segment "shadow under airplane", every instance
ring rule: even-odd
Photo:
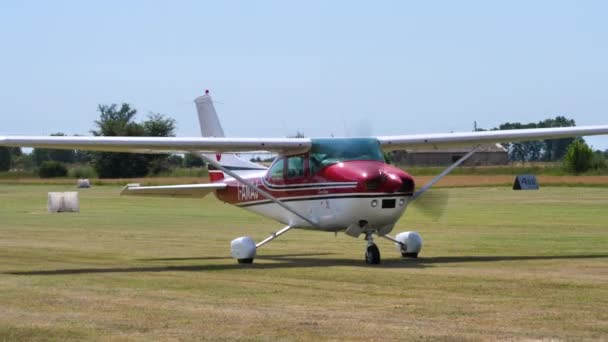
[[[268,260],[276,262],[267,263],[237,264],[231,257],[199,257],[177,258],[141,259],[138,261],[150,262],[171,261],[210,260],[228,260],[230,263],[203,265],[174,265],[92,268],[59,269],[51,270],[16,271],[7,272],[3,274],[18,275],[60,275],[83,274],[110,273],[165,272],[183,271],[187,272],[244,269],[264,270],[271,269],[343,266],[384,268],[425,268],[440,264],[478,262],[523,261],[546,260],[564,260],[608,258],[608,254],[572,255],[546,256],[468,256],[432,257],[413,259],[406,259],[396,258],[383,260],[382,264],[372,266],[364,264],[359,260],[339,258],[320,258],[320,256],[329,256],[333,253],[307,253],[305,254],[293,254],[258,256],[255,260]]]

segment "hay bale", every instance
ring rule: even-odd
[[[78,192],[49,192],[48,195],[47,208],[49,212],[80,212],[79,203]]]
[[[77,188],[90,188],[91,186],[90,180],[88,179],[78,179],[77,184]]]

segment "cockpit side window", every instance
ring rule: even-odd
[[[275,180],[283,180],[284,178],[284,164],[285,160],[286,159],[282,158],[278,160],[277,159],[268,172],[269,176],[270,174],[270,179]]]
[[[305,177],[305,160],[304,156],[292,156],[288,157],[287,162],[287,171],[286,178],[290,179],[294,178]]]

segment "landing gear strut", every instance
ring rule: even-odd
[[[372,234],[371,233],[367,233],[366,235],[367,245],[365,256],[365,260],[367,264],[379,264],[381,260],[380,253],[380,252],[376,244],[374,243]]]

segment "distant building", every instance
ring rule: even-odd
[[[449,166],[468,153],[472,149],[460,148],[454,148],[450,149],[430,149],[411,151],[395,151],[391,156],[393,163],[396,164],[410,166]],[[482,147],[482,149],[469,158],[463,165],[466,166],[480,166],[507,165],[509,162],[508,150],[499,144],[493,144]]]

